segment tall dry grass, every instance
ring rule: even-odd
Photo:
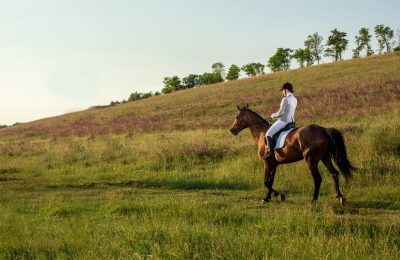
[[[299,107],[296,115],[299,121],[306,123],[322,119],[333,120],[339,117],[355,115],[362,116],[373,113],[378,114],[398,107],[400,99],[400,57],[397,53],[327,64],[285,72],[270,74],[248,79],[244,79],[177,92],[162,96],[158,96],[110,108],[84,111],[16,126],[0,130],[0,136],[8,136],[12,135],[21,137],[85,135],[90,134],[164,132],[164,131],[226,128],[231,122],[231,116],[235,110],[236,104],[243,105],[248,103],[259,113],[266,116],[278,109],[281,96],[279,88],[283,82],[290,81],[294,83],[299,103]]]

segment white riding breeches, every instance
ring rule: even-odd
[[[268,137],[271,137],[272,139],[273,135],[274,135],[284,127],[288,124],[288,122],[280,121],[282,120],[277,120],[268,130],[266,133],[267,138]]]

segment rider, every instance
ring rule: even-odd
[[[267,145],[269,149],[269,153],[265,158],[272,158],[274,154],[273,136],[279,131],[283,128],[289,123],[294,123],[294,116],[295,110],[297,106],[297,100],[293,94],[294,91],[292,83],[287,82],[283,84],[281,89],[284,96],[281,102],[279,111],[270,115],[271,118],[279,118],[268,130],[266,134]]]

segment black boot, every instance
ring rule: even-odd
[[[265,159],[270,159],[274,157],[274,147],[273,138],[271,137],[266,137],[266,144],[269,150],[269,151],[268,155],[265,156]]]

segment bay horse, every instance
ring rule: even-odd
[[[258,157],[263,160],[264,166],[264,183],[268,191],[266,197],[262,200],[265,202],[270,202],[272,193],[275,197],[280,196],[281,200],[285,201],[285,195],[277,191],[272,188],[276,171],[277,165],[296,162],[304,159],[307,164],[314,181],[314,192],[312,202],[316,202],[318,198],[320,186],[322,179],[317,166],[321,160],[332,176],[334,181],[335,186],[336,196],[341,204],[344,205],[345,199],[341,193],[339,187],[339,173],[333,165],[332,160],[338,166],[342,174],[346,180],[352,177],[352,173],[355,169],[348,160],[347,156],[345,143],[342,135],[336,128],[325,128],[314,124],[295,128],[287,136],[283,148],[278,149],[274,149],[275,158],[267,159],[265,157],[269,152],[264,140],[266,132],[270,128],[270,123],[255,112],[249,109],[248,106],[242,107],[236,106],[239,110],[230,130],[232,134],[236,135],[245,128],[249,128],[258,147]]]

